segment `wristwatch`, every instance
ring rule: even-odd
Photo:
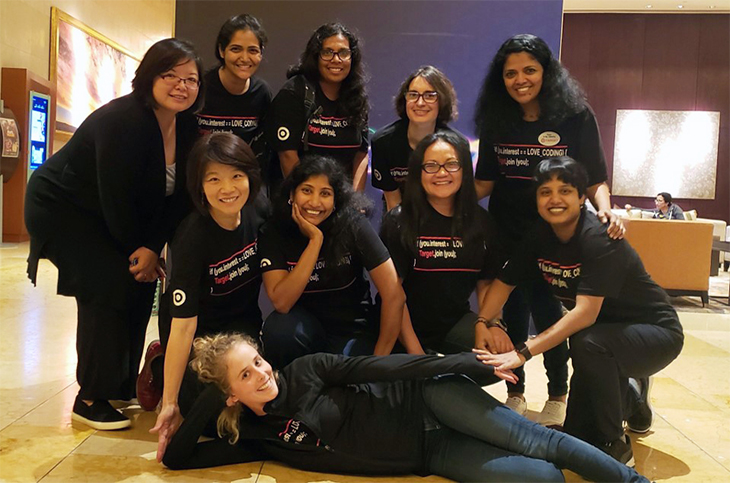
[[[525,362],[529,361],[532,357],[532,355],[529,349],[524,342],[515,345],[515,351],[519,354],[523,356],[525,360]]]
[[[507,332],[507,328],[502,319],[498,318],[493,319],[488,321],[485,317],[480,317],[477,319],[477,323],[483,323],[488,328],[498,327],[505,332]]]

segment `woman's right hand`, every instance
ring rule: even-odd
[[[130,272],[137,282],[147,283],[156,281],[160,274],[158,269],[159,255],[148,248],[142,246],[135,250],[128,258],[130,263],[129,270]]]
[[[299,228],[301,233],[310,240],[323,239],[323,235],[320,229],[316,226],[304,218],[301,213],[301,210],[296,202],[292,202],[292,218]]]
[[[178,406],[170,404],[162,406],[157,418],[155,426],[148,431],[151,433],[158,433],[158,438],[157,461],[161,463],[167,447],[172,438],[179,428],[182,423],[183,419]]]

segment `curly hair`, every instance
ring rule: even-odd
[[[371,208],[371,204],[365,196],[356,192],[352,186],[352,182],[340,164],[331,158],[319,155],[305,155],[282,183],[278,197],[275,203],[274,219],[284,232],[294,234],[299,233],[299,228],[292,219],[290,200],[297,187],[313,176],[325,175],[333,189],[335,210],[319,226],[324,235],[324,242],[321,252],[329,255],[327,262],[338,261],[344,253],[354,221]]]
[[[445,124],[458,118],[457,97],[453,85],[443,72],[431,65],[420,66],[416,71],[411,73],[401,85],[397,94],[394,98],[396,113],[403,119],[407,119],[406,108],[406,101],[405,96],[410,87],[411,82],[417,77],[421,77],[430,84],[438,94],[438,101],[439,109],[437,122]]]
[[[367,78],[362,60],[361,41],[357,36],[341,23],[329,23],[321,26],[315,30],[310,38],[304,51],[300,57],[299,63],[289,68],[287,72],[287,78],[291,78],[297,75],[304,75],[311,83],[318,83],[320,78],[319,67],[319,57],[324,41],[328,38],[339,35],[344,36],[348,41],[349,47],[352,52],[350,73],[342,82],[339,97],[345,113],[351,119],[357,129],[362,129],[367,126],[368,121],[369,105],[366,90]]]
[[[426,150],[436,142],[441,141],[448,143],[454,148],[462,168],[462,184],[455,197],[454,214],[452,220],[452,236],[462,238],[467,246],[483,237],[477,218],[478,201],[474,185],[472,159],[468,141],[459,134],[448,131],[439,131],[427,136],[419,142],[412,154],[409,161],[405,192],[401,207],[404,223],[401,233],[401,242],[406,249],[415,256],[417,247],[416,242],[422,224],[430,210],[427,196],[422,183],[422,165]]]
[[[237,136],[231,133],[221,132],[213,132],[205,135],[195,143],[188,157],[187,174],[187,188],[193,204],[201,214],[209,216],[209,204],[203,189],[203,184],[207,167],[211,162],[215,162],[233,167],[244,172],[248,178],[249,184],[249,192],[246,204],[254,201],[261,187],[262,182],[259,164],[254,153],[247,143]]]
[[[235,333],[231,334],[218,334],[196,338],[193,343],[194,359],[188,364],[198,375],[199,380],[205,383],[214,383],[225,395],[230,395],[230,386],[228,378],[228,369],[226,361],[226,356],[232,348],[240,344],[247,344],[259,351],[258,345],[254,339],[244,334]],[[218,434],[221,438],[228,434],[230,444],[235,444],[238,440],[240,435],[239,428],[239,419],[243,408],[243,404],[235,404],[224,409],[219,416],[217,422],[217,428]]]
[[[485,131],[495,134],[501,134],[513,128],[523,117],[522,107],[510,96],[505,87],[503,77],[504,66],[509,55],[522,52],[526,52],[537,60],[543,68],[543,81],[538,97],[540,109],[540,119],[553,123],[559,123],[567,118],[584,110],[586,106],[586,95],[579,84],[553,54],[543,39],[530,34],[520,34],[512,37],[503,43],[493,59],[480,91],[476,106],[475,123],[477,136]]]

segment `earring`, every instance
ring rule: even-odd
[[[292,205],[292,201],[291,197],[288,201],[288,204],[291,205]]]

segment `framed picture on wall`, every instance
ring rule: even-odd
[[[51,82],[56,84],[56,131],[72,133],[90,113],[113,99],[131,92],[131,82],[140,60],[125,48],[57,8],[52,6],[50,77]]]

